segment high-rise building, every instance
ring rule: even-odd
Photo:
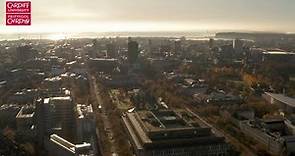
[[[139,53],[139,46],[137,42],[136,41],[132,41],[130,37],[128,40],[128,59],[129,63],[133,64],[134,63],[135,63],[138,57]]]
[[[128,113],[122,117],[124,125],[129,136],[130,141],[136,155],[139,156],[180,156],[217,155],[229,155],[230,149],[229,145],[225,142],[223,137],[217,137],[212,133],[210,128],[203,123],[197,118],[188,112],[184,110],[159,110],[155,111],[140,111],[136,112]]]
[[[75,121],[74,104],[72,99],[69,95],[64,97],[55,97],[45,98],[42,103],[42,99],[41,101],[40,99],[37,105],[37,132],[39,143],[43,143],[47,136],[54,133],[60,135],[65,138],[70,140],[74,140],[75,138]]]
[[[76,107],[76,119],[77,137],[77,141],[80,142],[89,142],[92,140],[94,140],[95,128],[94,112],[93,111],[92,105],[87,105],[77,104]]]
[[[233,39],[233,49],[234,49],[236,53],[238,53],[242,52],[243,46],[243,41],[239,39],[235,39],[234,41]]]
[[[174,53],[176,54],[178,54],[182,53],[182,45],[180,40],[178,40],[174,42]]]
[[[35,107],[31,105],[24,105],[19,112],[16,117],[16,122],[17,130],[25,133],[29,136],[34,136],[35,132],[34,125],[34,121]]]
[[[110,58],[116,58],[118,54],[117,50],[116,49],[116,45],[114,43],[110,43],[106,45],[107,52],[107,56]]]
[[[37,53],[37,51],[36,50],[31,47],[33,46],[27,45],[23,46],[21,46],[17,47],[16,52],[16,58],[18,62],[23,63],[26,61],[31,60],[29,59],[34,59],[36,57]]]
[[[211,50],[214,46],[214,40],[215,39],[211,38],[209,40],[209,47]]]
[[[96,58],[97,57],[97,53],[99,49],[99,47],[98,43],[96,39],[95,38],[92,42],[92,45],[91,50],[90,48],[88,54],[90,58]]]
[[[150,38],[148,41],[148,53],[151,54],[152,54],[153,47],[152,40]]]

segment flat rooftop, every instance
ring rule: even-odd
[[[75,153],[75,145],[61,137],[55,134],[53,134],[50,136],[50,140],[61,147],[73,153]]]
[[[62,97],[51,97],[50,100],[56,100],[67,101],[71,101],[72,100],[70,96],[66,96]]]
[[[110,62],[114,61],[118,61],[118,59],[110,58],[90,58],[91,61],[112,61]]]
[[[223,141],[224,138],[217,137],[213,135],[210,128],[203,123],[196,117],[184,110],[161,110],[157,111],[143,111],[128,113],[122,117],[124,124],[129,134],[132,139],[133,144],[139,149],[146,147],[151,147],[182,146],[198,144],[205,144],[215,142],[215,143]]]
[[[172,129],[178,129],[193,128],[193,126],[184,121],[184,120],[179,113],[181,112],[167,111],[153,111],[155,112],[149,111],[140,111],[142,112],[138,112],[138,117],[140,118],[144,125],[148,130],[149,131],[158,131]]]
[[[279,51],[267,51],[263,52],[263,54],[270,55],[295,55],[295,53],[291,52]]]
[[[295,98],[288,97],[282,94],[278,94],[266,92],[265,94],[279,101],[292,107],[295,107]]]
[[[16,117],[17,118],[32,118],[34,116],[35,112],[34,109],[35,111],[35,107],[31,106],[23,106],[18,113]]]
[[[87,156],[89,154],[87,154],[91,149],[91,144],[89,143],[85,143],[85,142],[81,144],[74,144],[55,134],[51,134],[53,135],[50,135],[50,141],[51,141],[60,147],[74,154],[83,155]],[[84,150],[82,149],[87,149],[87,152],[80,153],[80,150]]]
[[[93,110],[92,105],[77,104],[77,108],[76,106],[77,110],[78,118],[81,119],[85,117],[86,116],[91,115],[93,114]]]
[[[70,101],[73,99],[69,96],[62,96],[58,97],[53,97],[45,98],[44,100],[44,104],[47,104],[51,101]]]

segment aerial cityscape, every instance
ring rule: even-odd
[[[31,0],[26,7],[32,4],[32,8],[27,8],[30,26],[11,26],[2,24],[0,34],[0,156],[241,156],[295,156],[295,32],[295,1],[255,0],[221,0],[217,1],[193,0],[176,1],[158,0],[140,0],[139,4],[133,0],[117,1],[95,0],[86,4],[83,0],[74,1],[66,0]]]

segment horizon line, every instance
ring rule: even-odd
[[[206,34],[212,33],[216,34],[217,33],[251,33],[256,34],[254,33],[269,34],[295,34],[295,32],[274,31],[267,31],[249,30],[194,30],[190,31],[186,30],[183,31],[179,30],[171,30],[165,31],[157,30],[154,30],[150,31],[88,31],[82,32],[84,31],[78,32],[64,32],[60,31],[52,32],[7,32],[9,33],[4,32],[0,32],[0,35],[15,35],[26,34],[26,35],[30,34],[34,35],[43,34],[65,34],[63,35],[72,34],[94,34],[113,33],[208,33]]]

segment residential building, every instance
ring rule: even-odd
[[[278,105],[280,108],[286,112],[290,113],[294,113],[295,111],[295,99],[291,97],[286,96],[282,94],[278,94],[267,92],[266,92],[262,95],[265,100],[270,104]]]

